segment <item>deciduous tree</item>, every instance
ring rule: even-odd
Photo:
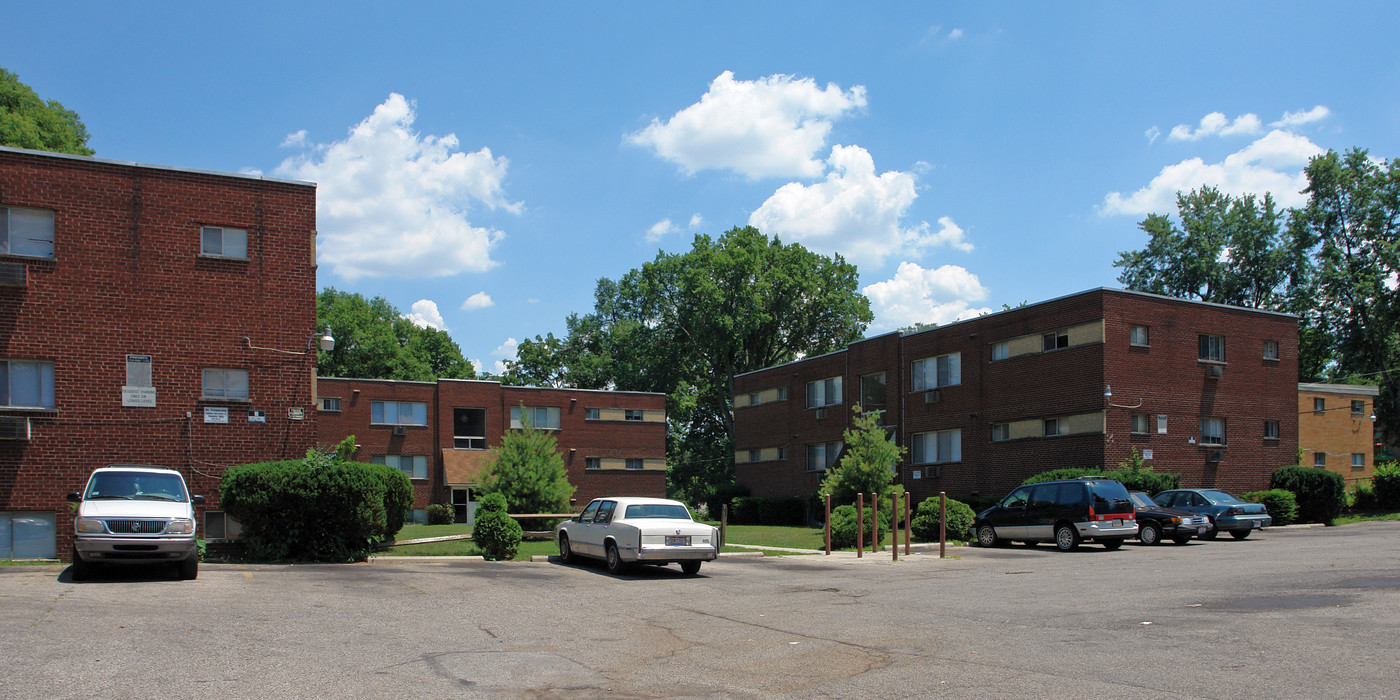
[[[18,76],[0,67],[0,145],[81,155],[93,155],[94,151],[87,146],[89,135],[79,116],[56,101],[45,102],[27,85],[19,81]]]
[[[439,378],[475,378],[474,368],[462,356],[460,349],[446,332],[416,326],[380,296],[368,299],[361,295],[328,288],[317,296],[317,328],[330,326],[337,343],[331,352],[318,352],[318,373],[322,376],[429,381]]]

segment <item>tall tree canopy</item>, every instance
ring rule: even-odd
[[[368,299],[358,294],[327,288],[317,295],[317,328],[329,325],[336,340],[335,348],[330,352],[320,351],[318,355],[318,373],[322,376],[429,381],[439,378],[475,378],[474,367],[463,358],[459,347],[445,331],[416,326],[380,296]]]
[[[873,317],[867,299],[859,292],[856,268],[839,257],[827,258],[795,244],[785,245],[751,227],[733,228],[717,239],[697,235],[690,251],[678,254],[659,253],[655,259],[615,280],[599,280],[592,314],[569,316],[567,337],[542,336],[520,343],[517,360],[507,364],[507,382],[658,392],[668,394],[668,458],[671,493],[698,502],[717,485],[732,481],[733,428],[732,381],[738,374],[838,349],[859,338]]]
[[[79,116],[56,101],[44,102],[29,86],[19,81],[18,75],[0,67],[0,145],[81,155],[93,155],[94,151],[87,146],[89,135]]]

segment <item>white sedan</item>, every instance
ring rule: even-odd
[[[602,559],[610,572],[617,573],[635,563],[658,564],[678,563],[686,574],[695,575],[703,562],[715,560],[719,552],[719,534],[717,528],[694,521],[684,504],[672,500],[632,497],[596,498],[579,514],[555,528],[561,560],[572,563],[578,556]]]

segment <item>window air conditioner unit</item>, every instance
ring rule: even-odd
[[[28,418],[20,416],[0,416],[0,440],[19,440],[26,441],[30,439],[30,427]]]
[[[406,426],[395,426],[393,429],[393,434],[401,436],[406,434]]]
[[[1208,462],[1216,463],[1223,461],[1224,451],[1222,450],[1214,449],[1207,451],[1207,458]]]
[[[818,408],[815,412],[815,417],[818,419],[825,419],[827,415],[827,408]]]
[[[1206,377],[1209,379],[1220,379],[1223,375],[1223,367],[1218,365],[1211,365],[1207,367]]]
[[[924,400],[925,404],[938,403],[941,398],[940,391],[936,389],[927,391],[924,395]]]
[[[4,262],[0,264],[0,286],[27,287],[27,265],[23,263],[13,262]]]

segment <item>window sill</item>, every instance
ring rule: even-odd
[[[249,258],[245,257],[240,257],[217,255],[204,253],[200,253],[197,257],[204,260],[222,261],[246,263],[249,262]]]
[[[247,398],[219,397],[200,397],[196,403],[222,403],[248,405],[252,403],[251,399]]]
[[[1215,360],[1203,358],[1198,358],[1198,365],[1215,365],[1224,367],[1228,365],[1227,361],[1219,360]]]
[[[10,412],[17,412],[32,416],[38,414],[45,414],[54,416],[58,416],[58,409],[51,407],[39,407],[17,406],[0,405],[0,415],[6,414]]]
[[[380,423],[371,423],[370,427],[393,428],[399,427],[408,428],[427,428],[426,424],[422,424]]]

